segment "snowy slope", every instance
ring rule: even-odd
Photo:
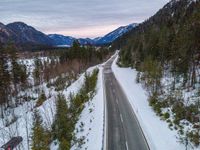
[[[56,108],[55,101],[58,94],[58,92],[56,92],[54,87],[50,87],[50,88],[47,87],[47,83],[42,83],[44,84],[25,90],[27,91],[20,92],[20,95],[27,95],[28,97],[28,101],[22,104],[17,107],[9,108],[6,112],[7,114],[5,119],[0,118],[0,146],[1,146],[7,142],[11,137],[15,136],[19,136],[23,137],[23,141],[21,145],[18,147],[22,150],[27,150],[28,148],[28,138],[29,140],[29,147],[31,144],[30,138],[32,133],[31,128],[32,130],[32,125],[33,119],[32,121],[33,111],[37,108],[39,112],[43,119],[43,125],[48,128],[52,128],[51,127],[55,113]],[[99,101],[99,97],[101,97],[101,90],[96,89],[100,93],[96,96],[94,98],[95,107],[94,108],[92,103],[91,107],[95,110],[93,114],[96,119],[97,115],[101,117],[98,117],[96,122],[94,121],[95,124],[91,124],[91,128],[97,124],[103,123],[102,118],[103,118],[102,111],[103,107],[98,107],[96,106],[101,106],[102,101]],[[84,82],[84,74],[82,74],[74,83],[62,92],[65,96],[67,99],[71,92],[75,94],[77,93],[82,86]],[[47,98],[47,99],[41,106],[36,108],[35,106],[39,95],[37,89],[43,89]],[[21,63],[26,63],[29,71],[31,76],[33,70],[34,68],[33,63],[34,65],[34,60],[32,59],[27,59],[23,60],[20,60]],[[92,72],[97,66],[88,69],[87,72]],[[100,136],[96,141],[100,143],[102,137]],[[101,132],[101,128],[95,130],[95,135],[96,133],[97,132]],[[101,83],[101,79],[99,79],[98,84],[100,87]],[[31,77],[30,75],[29,80],[31,83],[32,81]],[[47,58],[43,58],[41,59],[45,59]],[[51,149],[54,150],[56,149]]]
[[[102,78],[102,67],[100,67],[99,70],[98,80],[96,90],[96,94],[93,99],[85,104],[85,107],[80,116],[80,118],[77,124],[76,125],[76,131],[75,131],[77,139],[83,138],[85,143],[85,144],[82,145],[81,148],[76,145],[75,145],[70,149],[73,150],[81,149],[96,150],[101,150],[102,146],[103,136],[103,115],[104,109],[103,104],[104,106],[103,99],[103,92],[102,83],[103,85]],[[80,127],[82,123],[84,124],[83,128]]]
[[[124,34],[128,32],[137,26],[137,25],[138,24],[135,23],[125,26],[120,27],[104,36],[100,38],[96,38],[95,40],[95,44],[98,45],[109,44],[111,43],[118,38]]]
[[[184,150],[185,146],[184,145],[179,143],[177,136],[178,136],[176,131],[173,131],[168,128],[168,124],[164,121],[160,120],[160,119],[155,113],[149,105],[147,99],[147,94],[140,84],[136,84],[135,80],[137,74],[136,70],[129,68],[119,68],[116,64],[117,58],[112,65],[112,69],[117,79],[122,87],[130,102],[135,113],[136,114],[144,133],[150,146],[152,150]]]

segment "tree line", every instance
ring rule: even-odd
[[[17,50],[15,46],[11,44],[10,44],[6,46],[2,46],[0,43],[0,94],[1,100],[0,98],[1,111],[4,108],[11,106],[9,105],[18,104],[13,102],[15,101],[13,98],[19,91],[25,88],[26,88],[27,79],[26,66],[19,63],[17,59],[18,58],[17,54]],[[4,113],[2,111],[1,113],[1,117],[3,117]]]
[[[71,48],[63,49],[57,49],[49,51],[46,49],[42,54],[42,58],[40,55],[36,55],[29,59],[33,59],[33,72],[28,71],[25,63],[20,63],[19,59],[23,60],[23,58],[21,59],[18,54],[20,53],[19,49],[12,43],[5,45],[0,44],[0,87],[0,105],[6,108],[12,105],[16,106],[24,101],[20,98],[16,98],[19,92],[28,88],[39,85],[45,82],[49,82],[50,80],[59,76],[67,73],[76,78],[77,75],[83,72],[90,66],[95,65],[101,62],[109,57],[113,53],[107,48],[97,48],[89,46],[82,47],[76,40]],[[32,76],[34,83],[30,83],[28,79],[31,75]],[[48,59],[43,59],[46,57]]]

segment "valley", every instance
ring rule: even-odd
[[[52,20],[48,22],[40,18],[41,24],[36,25],[37,19],[30,19],[36,10],[29,10],[25,13],[21,9],[14,13],[30,14],[26,23],[11,18],[0,24],[0,149],[5,150],[200,150],[200,0],[171,0],[163,5],[159,5],[159,10],[154,8],[147,18],[140,19],[140,15],[147,13],[150,6],[154,7],[154,3],[148,4],[143,0],[136,2],[135,0],[126,2],[98,2],[99,6],[87,1],[88,10],[82,11],[82,2],[78,1],[67,3],[78,11],[65,12],[67,16],[72,19],[59,21],[61,13],[67,11],[65,1],[59,1],[55,8],[63,8],[52,11],[37,6],[43,2],[26,2],[32,7],[41,13],[43,17],[47,14],[46,18],[50,17]],[[126,20],[116,28],[117,23],[123,20],[123,15],[131,13],[128,17],[132,22],[141,22],[128,24]],[[102,36],[78,36],[78,34],[92,35],[92,30]],[[26,3],[20,0],[18,4],[13,4],[18,8]],[[9,2],[0,2],[0,6],[11,6]],[[77,34],[65,34],[75,30],[77,30]],[[134,3],[134,9],[128,7],[130,3]],[[63,22],[69,27],[63,29]],[[76,24],[71,20],[78,18]],[[104,21],[101,25],[97,20]],[[112,9],[114,4],[117,9]],[[53,5],[49,2],[49,8]],[[83,24],[77,24],[81,20]],[[39,28],[45,31],[38,31]],[[105,12],[101,10],[109,9]],[[28,25],[32,21],[33,25]],[[60,25],[60,29],[55,28]]]

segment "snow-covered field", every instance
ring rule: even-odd
[[[117,63],[117,57],[112,65],[112,69],[117,79],[122,87],[130,102],[135,113],[136,114],[144,133],[151,149],[154,150],[184,150],[185,146],[179,142],[178,135],[176,130],[170,130],[167,123],[164,121],[160,120],[160,119],[149,105],[147,100],[148,98],[147,94],[144,89],[143,89],[141,84],[138,84],[135,82],[136,80],[137,71],[133,69],[129,68],[121,68],[117,66],[116,61]],[[197,147],[196,150],[198,149]]]

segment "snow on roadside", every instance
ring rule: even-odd
[[[102,134],[102,129],[100,128],[96,128],[97,125],[100,125],[101,121],[103,125],[103,121],[100,119],[103,119],[103,106],[101,106],[103,102],[103,100],[101,101],[101,76],[100,77],[101,73],[102,69],[101,69],[100,65],[96,65],[98,66],[90,67],[91,68],[87,69],[87,73],[91,73],[95,68],[99,68],[99,73],[97,87],[97,93],[94,97],[93,100],[85,104],[85,108],[81,114],[80,118],[76,126],[78,129],[82,121],[85,125],[84,128],[84,132],[81,132],[75,135],[79,138],[83,136],[87,137],[87,141],[88,140],[86,145],[83,146],[87,147],[91,147],[91,143],[90,141],[97,143],[97,144],[102,142],[99,142],[102,140],[102,136],[96,138],[95,135],[98,134]],[[64,96],[65,94],[66,99],[69,97],[70,93],[77,94],[84,82],[84,74],[85,76],[84,72],[73,84],[63,91]],[[45,102],[40,109],[42,112],[40,113],[43,114],[48,114],[53,112],[53,115],[54,116],[56,111],[55,102],[55,97],[53,100],[54,108],[53,106],[53,111],[52,110],[52,100],[48,101]],[[57,150],[58,148],[58,144],[55,143],[57,143],[56,140],[54,144],[54,142],[51,143],[50,148],[52,150]],[[76,150],[77,148],[75,145],[72,149],[72,150]],[[90,110],[92,110],[91,114],[90,111]],[[41,113],[44,112],[45,111],[46,113]],[[45,118],[45,116],[42,117]],[[90,121],[91,119],[92,121],[92,122]],[[84,133],[88,132],[87,133],[87,134]],[[88,133],[89,131],[90,133],[90,134]]]
[[[69,97],[70,93],[77,94],[80,89],[82,86],[84,82],[85,73],[83,73],[73,84],[63,91],[64,96],[65,94],[66,100]],[[92,105],[88,105],[90,104],[88,102],[85,106],[85,108],[81,114],[81,116],[76,126],[76,128],[78,128],[80,123],[83,121],[83,120],[80,119],[84,118],[85,127],[87,127],[91,124],[88,119],[93,119],[93,116],[88,117],[81,117],[87,115],[88,116],[89,109],[90,109]],[[58,150],[59,148],[57,143],[59,142],[57,141],[53,141],[50,146],[50,150]],[[100,70],[100,65],[96,65],[98,66],[91,67],[85,72],[90,73],[96,68],[99,68]],[[48,104],[50,102],[46,102],[47,107],[44,107],[43,109],[44,111],[49,109]],[[85,134],[78,134],[75,136],[80,137],[84,135]],[[97,98],[99,100],[98,98],[97,95],[93,98],[92,102],[94,101],[97,96]],[[56,107],[54,107],[54,114],[55,116],[56,108]],[[75,145],[72,149],[76,150],[76,149]],[[98,108],[95,108],[95,110],[100,108],[97,107]],[[96,114],[92,112],[92,113],[89,114]],[[101,109],[100,105],[99,103],[99,106]],[[95,107],[97,106],[95,104]],[[51,112],[51,110],[48,111]],[[54,104],[55,106],[55,101]],[[97,85],[98,87],[98,84]],[[87,129],[88,131],[88,128]]]
[[[85,104],[85,107],[80,116],[79,120],[76,125],[76,129],[80,130],[79,131],[76,135],[77,138],[85,138],[84,144],[80,146],[82,147],[81,148],[76,145],[75,145],[70,149],[73,150],[78,150],[82,149],[93,150],[102,150],[103,143],[104,121],[104,104],[103,79],[103,65],[105,64],[117,54],[116,52],[113,56],[105,62],[100,65],[98,65],[99,71],[96,89],[96,94],[93,99]],[[82,126],[81,128],[81,124],[84,124],[83,128]],[[92,112],[89,111],[92,110]]]
[[[135,79],[136,79],[137,72],[135,69],[127,68],[122,68],[118,67],[116,63],[118,58],[116,58],[112,65],[112,69],[115,75],[115,76],[122,87],[134,111],[136,115],[147,140],[149,145],[152,150],[182,150],[186,147],[182,144],[180,144],[177,138],[177,131],[173,131],[168,128],[168,124],[164,121],[160,120],[160,119],[149,105],[147,98],[148,100],[147,94],[140,84],[137,84]]]
[[[85,104],[85,107],[80,116],[79,120],[76,125],[76,131],[78,128],[78,132],[76,133],[76,137],[80,139],[80,138],[84,138],[84,144],[80,146],[79,148],[77,144],[72,147],[71,150],[83,149],[94,150],[101,150],[102,146],[103,134],[103,114],[104,110],[103,93],[103,89],[102,72],[103,68],[101,67],[99,67],[98,82],[97,80],[96,94],[93,99]],[[81,128],[81,124],[83,125]]]

